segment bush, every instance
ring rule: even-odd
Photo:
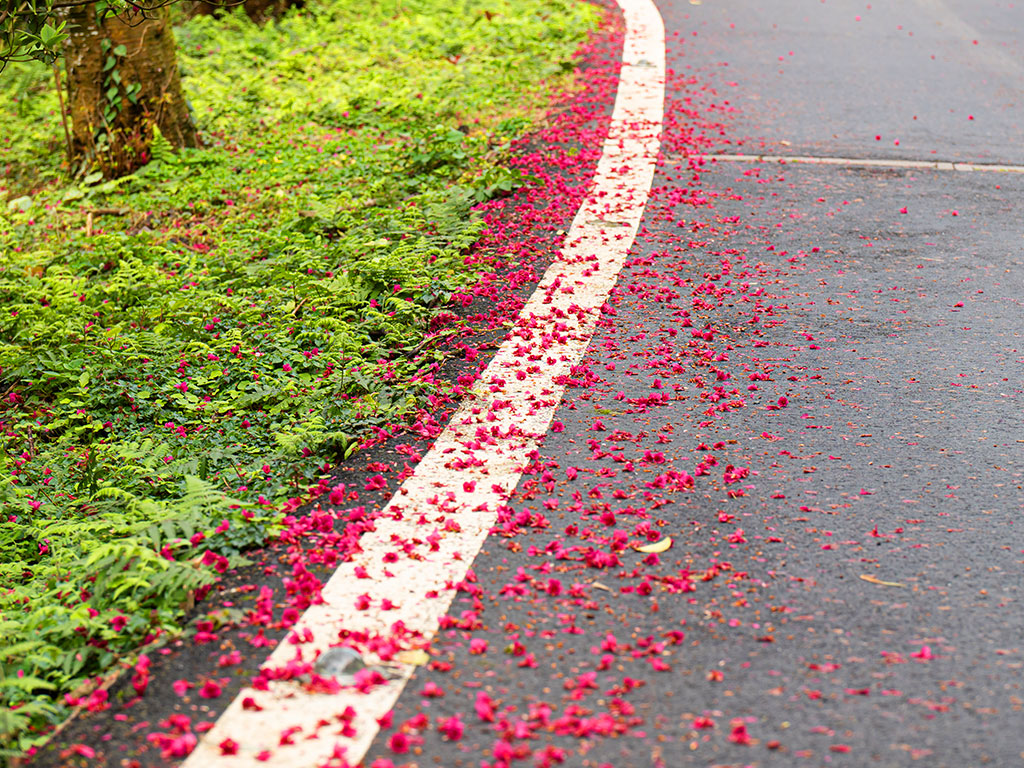
[[[260,29],[238,12],[220,20],[198,16],[177,30],[184,82],[208,148],[176,152],[157,137],[149,165],[129,177],[103,183],[98,174],[61,182],[56,165],[62,131],[46,68],[12,64],[2,81],[8,187],[0,209],[0,461],[0,582],[10,589],[1,595],[0,730],[16,753],[66,713],[62,696],[145,641],[176,631],[184,605],[275,531],[279,503],[317,480],[326,462],[346,453],[370,429],[412,412],[429,392],[417,376],[441,359],[437,319],[453,293],[474,283],[481,261],[467,258],[482,227],[471,206],[524,183],[498,162],[508,140],[527,129],[597,13],[588,6],[548,0],[407,0],[366,4],[326,0]]]

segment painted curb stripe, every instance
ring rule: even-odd
[[[693,162],[699,165],[710,162],[765,163],[825,165],[856,167],[876,167],[900,169],[922,169],[967,172],[985,172],[1024,173],[1024,166],[1017,165],[931,161],[837,157],[829,156],[796,156],[729,154],[706,154],[708,155],[678,156],[666,157],[666,162],[676,164]]]
[[[431,448],[383,511],[375,531],[365,533],[359,541],[363,551],[337,569],[322,590],[323,603],[307,609],[289,636],[269,657],[263,668],[282,668],[299,654],[307,661],[337,642],[339,629],[391,635],[391,625],[399,621],[429,641],[449,608],[456,589],[497,519],[497,511],[515,489],[529,454],[547,430],[566,387],[554,382],[580,360],[595,330],[597,319],[634,240],[650,190],[660,146],[664,96],[665,54],[663,22],[652,0],[617,0],[626,20],[622,69],[611,123],[588,200],[579,208],[559,253],[475,387]],[[415,668],[402,664],[398,678],[365,694],[348,689],[336,694],[310,694],[293,682],[271,682],[268,690],[243,689],[183,764],[183,768],[310,768],[326,762],[340,747],[351,764],[362,759],[378,731],[376,719],[390,711]],[[355,712],[352,737],[342,736],[338,717],[350,706]],[[401,549],[396,542],[413,542],[415,555],[400,554],[396,562],[384,563],[384,555]],[[218,745],[228,737],[240,745],[237,755],[222,757]],[[356,598],[364,593],[373,597],[370,610],[355,610]],[[250,696],[263,710],[243,710],[242,700]],[[282,732],[297,727],[289,745],[279,745]],[[385,597],[397,606],[390,611],[377,609]],[[356,578],[355,568],[364,567],[370,578]],[[435,552],[424,539],[436,531]]]

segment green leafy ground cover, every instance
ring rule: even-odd
[[[597,15],[591,6],[566,0],[393,0],[371,3],[325,0],[260,29],[241,16],[191,19],[177,31],[185,87],[209,148],[175,153],[158,140],[150,163],[131,176],[108,183],[93,175],[71,182],[60,176],[61,130],[49,69],[13,64],[0,79],[4,185],[0,191],[0,737],[17,753],[66,713],[63,696],[146,640],[175,629],[187,600],[274,532],[281,503],[314,483],[325,464],[344,454],[368,430],[412,412],[429,389],[415,379],[439,357],[450,297],[474,282],[481,260],[467,256],[482,227],[470,206],[522,183],[500,165],[501,147],[530,124]]]

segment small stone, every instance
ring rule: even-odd
[[[355,673],[367,666],[358,653],[350,647],[333,647],[322,653],[315,662],[314,667],[317,674],[326,677],[333,677],[343,684],[346,682],[341,678],[352,678]]]

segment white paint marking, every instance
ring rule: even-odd
[[[707,154],[703,155],[666,157],[666,162],[677,164],[693,161],[699,165],[708,162],[769,163],[788,164],[830,165],[856,167],[876,167],[900,169],[922,169],[967,172],[980,171],[1010,173],[1024,173],[1024,166],[1016,165],[976,163],[955,163],[939,161],[929,161],[821,156],[790,156],[734,154]]]
[[[528,455],[547,430],[565,387],[554,382],[581,358],[593,334],[601,308],[617,278],[639,226],[654,175],[662,128],[665,66],[664,28],[652,0],[618,0],[626,21],[622,71],[610,127],[589,196],[576,215],[559,254],[524,307],[514,327],[451,422],[384,510],[384,517],[359,540],[364,551],[338,568],[322,591],[323,604],[310,607],[302,616],[290,638],[309,632],[312,639],[304,643],[283,642],[272,653],[263,668],[281,668],[300,654],[308,660],[337,642],[339,630],[378,632],[388,637],[397,620],[429,641],[454,597],[453,585],[461,580],[497,518],[497,510],[516,487]],[[376,720],[392,708],[413,668],[404,665],[401,678],[365,694],[347,690],[337,694],[310,694],[293,682],[272,682],[268,691],[243,690],[184,763],[182,768],[311,768],[326,761],[339,746],[352,764],[362,758],[378,731]],[[396,562],[384,564],[384,554],[398,550],[397,541],[417,541],[416,560],[403,554]],[[354,609],[357,596],[370,594],[376,607],[384,597],[398,606],[388,611]],[[337,717],[350,705],[355,711],[353,738],[341,736]],[[237,756],[223,757],[217,745],[229,737],[240,745]],[[300,727],[287,747],[278,745],[283,730]],[[263,710],[243,710],[242,700],[251,696]],[[423,539],[438,530],[437,551],[432,551]],[[455,461],[472,457],[475,466],[459,468]],[[354,576],[359,565],[367,570],[368,580]],[[459,530],[445,530],[441,517]],[[255,759],[266,749],[269,759]],[[431,523],[417,523],[423,514]]]

